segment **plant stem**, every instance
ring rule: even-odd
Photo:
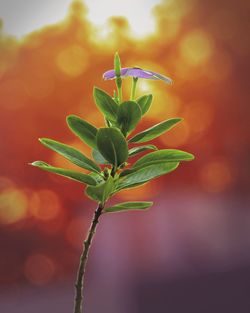
[[[74,313],[82,313],[83,307],[83,292],[84,276],[90,248],[94,234],[95,234],[97,225],[100,217],[104,208],[104,205],[100,203],[95,211],[89,231],[83,245],[83,250],[80,258],[80,262],[78,270],[76,283],[75,286],[76,290],[74,308]]]
[[[122,81],[121,77],[117,77],[116,79],[116,83],[118,95],[118,97],[119,105],[122,101]]]
[[[131,100],[135,100],[135,95],[136,89],[138,78],[137,77],[133,77],[132,83],[131,96]]]
[[[118,93],[119,103],[123,102],[122,101],[122,90],[120,86],[118,89]]]

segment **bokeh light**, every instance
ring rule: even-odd
[[[59,197],[53,192],[49,190],[41,190],[36,192],[35,192],[31,195],[30,200],[30,212],[35,218],[40,219],[44,221],[50,220],[56,218],[60,213],[60,207],[61,209]]]
[[[57,64],[60,70],[64,73],[69,76],[75,77],[79,76],[83,73],[87,66],[88,62],[88,57],[85,51],[81,46],[73,45],[60,52],[57,58]]]
[[[45,254],[39,253],[34,253],[28,257],[25,263],[24,270],[25,276],[28,281],[32,284],[38,286],[40,286],[48,284],[52,280],[56,270],[55,267],[55,263],[52,258]]]
[[[213,161],[207,164],[202,168],[201,173],[201,181],[203,185],[204,189],[210,192],[221,192],[228,188],[233,181],[233,175],[232,171],[227,163],[227,162],[219,160],[220,161]]]
[[[16,188],[9,188],[11,189],[7,189],[0,193],[0,222],[3,224],[10,224],[15,223],[21,220],[26,217],[27,211],[27,204],[28,202],[26,194],[23,191]]]
[[[204,31],[200,30],[193,30],[193,31],[185,35],[180,44],[180,51],[181,57],[188,65],[195,66],[201,65],[206,62],[208,61],[212,54],[213,50],[213,45],[212,41]]]
[[[170,148],[179,147],[184,145],[188,142],[190,134],[190,128],[187,122],[183,120],[182,124],[178,125],[179,126],[175,128],[175,130],[166,134],[161,137],[161,141],[163,142],[165,146],[172,147]]]

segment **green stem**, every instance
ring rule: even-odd
[[[117,77],[116,79],[116,83],[118,95],[118,100],[120,104],[122,101],[122,81],[121,77]]]
[[[120,86],[118,89],[118,93],[119,103],[123,102],[122,101],[122,89]]]
[[[104,204],[99,204],[94,214],[91,225],[86,238],[83,245],[83,250],[80,258],[80,262],[78,270],[76,283],[75,286],[76,290],[74,308],[74,313],[84,313],[82,312],[83,306],[83,294],[84,276],[89,253],[89,250],[91,246],[92,240],[96,231],[96,228],[99,222],[99,219],[101,215],[104,208]]]
[[[132,84],[131,94],[131,98],[130,98],[132,101],[135,100],[136,87],[137,85],[138,79],[137,77],[133,77]]]

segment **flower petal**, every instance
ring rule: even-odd
[[[168,77],[149,70],[145,70],[137,67],[130,67],[128,68],[122,68],[121,71],[121,77],[133,77],[146,79],[157,80],[161,80],[169,84],[172,84],[172,80]],[[110,71],[106,71],[103,75],[103,79],[106,80],[111,80],[116,78],[115,71],[113,70],[108,70]]]
[[[110,71],[106,71],[103,75],[103,79],[106,80],[111,80],[116,78],[115,70],[108,70]],[[122,68],[121,71],[121,77],[127,76],[126,74],[129,69],[130,68]]]
[[[115,71],[113,70],[108,70],[110,71],[106,71],[103,75],[103,79],[106,80],[114,79],[115,77]]]
[[[148,79],[152,79],[153,76],[152,73],[149,72],[139,68],[129,68],[125,75],[123,76],[130,76],[140,78]]]
[[[153,72],[151,72],[156,78],[157,79],[161,80],[169,84],[172,84],[173,82],[174,81],[170,78],[164,75]]]

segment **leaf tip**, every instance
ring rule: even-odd
[[[178,122],[184,121],[184,118],[180,117],[178,117],[174,119]]]
[[[68,115],[66,118],[66,122],[69,128],[71,128],[73,121],[78,117],[76,115],[70,114],[72,115]]]
[[[195,155],[194,155],[190,153],[190,160],[194,160],[195,159]]]
[[[38,141],[43,144],[46,143],[46,138],[38,138]]]
[[[71,114],[67,116],[66,119],[67,120],[71,120],[77,116],[75,115]]]
[[[28,163],[29,165],[34,166],[40,167],[43,166],[47,166],[47,163],[46,163],[42,161],[35,161],[31,163]]]
[[[68,115],[67,117],[66,115],[66,120],[67,124],[69,124],[71,119],[72,119],[72,116],[74,115]]]
[[[97,94],[100,89],[96,86],[94,86],[93,89],[93,94],[96,95],[96,92]]]

